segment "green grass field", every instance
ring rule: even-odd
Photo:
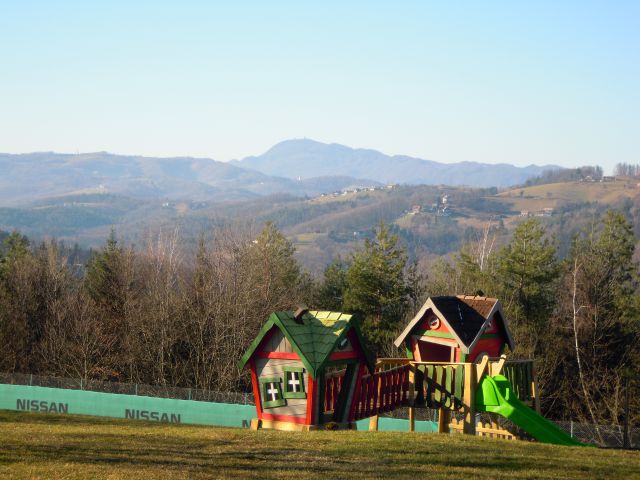
[[[4,478],[108,478],[112,479],[157,478],[286,478],[322,478],[493,479],[513,478],[522,479],[615,479],[640,478],[640,452],[561,447],[524,442],[431,434],[348,432],[326,432],[294,433],[162,424],[75,416],[61,416],[0,411],[0,475]]]

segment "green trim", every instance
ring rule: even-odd
[[[320,387],[313,394],[318,396],[316,398],[317,412],[317,424],[324,424],[324,415],[325,397],[326,381],[324,370],[321,370],[318,375],[317,384]]]
[[[501,338],[503,337],[499,334],[495,333],[491,333],[489,334],[482,334],[480,337],[480,339],[490,339]]]
[[[306,399],[307,397],[304,384],[304,369],[300,367],[292,367],[284,366],[283,369],[285,376],[285,383],[283,395],[285,399]],[[290,392],[287,390],[288,386],[288,379],[287,373],[300,373],[300,392]]]
[[[365,340],[360,328],[360,317],[358,314],[354,314],[352,318],[351,328],[355,331],[356,336],[358,340],[360,350],[363,352],[368,368],[372,374],[375,370],[376,358],[367,348]]]
[[[262,392],[262,400],[263,398],[262,407],[265,408],[272,408],[280,406],[286,405],[286,401],[283,396],[282,387],[282,379],[279,377],[260,377],[260,381]],[[268,398],[267,389],[267,384],[275,384],[278,391],[279,398],[275,400],[265,400]]]
[[[287,399],[305,399],[308,397],[307,396],[306,392],[286,392],[285,390],[284,394],[284,398]]]
[[[460,355],[460,361],[461,363],[465,363],[467,360],[468,354],[461,352]]]
[[[404,349],[408,359],[411,360],[413,360],[413,352],[411,349],[411,340],[407,339],[404,343]]]
[[[255,338],[251,343],[239,362],[238,367],[241,371],[243,369],[261,342],[264,337],[274,324],[271,316],[268,321],[264,324]]]
[[[239,368],[242,369],[253,355],[263,339],[272,327],[277,326],[289,341],[295,353],[299,356],[301,361],[307,370],[315,378],[315,372],[307,357],[304,355],[292,336],[284,326],[276,313],[272,313],[267,321],[249,347],[243,356],[239,364]]]
[[[304,368],[300,367],[298,367],[284,366],[283,369],[286,372],[295,372],[302,373],[305,371]]]
[[[447,332],[442,332],[430,330],[425,331],[420,334],[423,336],[429,337],[440,338],[455,339],[454,336]]]

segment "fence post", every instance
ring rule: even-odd
[[[30,374],[29,386],[32,386],[33,374]]]
[[[138,395],[138,385],[136,382],[134,389],[135,395]]]
[[[409,432],[415,432],[415,409],[414,405],[415,387],[415,367],[411,364],[408,371],[409,389],[408,399],[409,407]]]
[[[468,363],[464,365],[465,371],[464,385],[463,406],[464,416],[463,433],[472,435],[476,435],[476,430],[475,417],[476,413],[475,402],[475,391],[477,387],[476,372],[476,365],[474,364]]]
[[[449,433],[450,431],[449,425],[450,421],[450,410],[440,406],[438,413],[438,433]]]
[[[191,388],[189,388],[188,391],[188,400],[191,400]]]
[[[570,420],[570,437],[573,438],[574,436],[574,429],[573,420]]]
[[[378,431],[379,418],[378,415],[375,415],[370,417],[369,427],[369,431]]]
[[[532,359],[531,368],[531,394],[533,398],[534,408],[535,406],[535,411],[539,414],[541,413],[540,408],[540,401],[537,389],[537,378],[535,362]]]
[[[83,378],[81,378],[80,381],[80,390],[81,390],[85,389],[83,387]]]
[[[624,421],[623,444],[623,448],[630,448],[631,444],[629,434],[629,382],[628,377],[625,377],[625,404]]]

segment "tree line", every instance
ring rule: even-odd
[[[621,163],[617,163],[614,168],[614,175],[619,176],[640,177],[640,164]]]
[[[505,237],[498,226],[489,224],[454,255],[410,263],[405,249],[391,228],[380,222],[374,235],[351,254],[328,265],[322,278],[312,278],[297,262],[293,245],[271,222],[259,230],[249,224],[216,228],[209,238],[203,236],[192,254],[184,248],[178,231],[155,235],[141,249],[122,244],[113,233],[80,271],[67,259],[69,253],[53,241],[33,245],[17,232],[4,237],[0,260],[0,372],[17,372],[217,390],[248,390],[247,373],[238,371],[237,362],[271,312],[301,306],[358,313],[371,348],[380,356],[402,356],[391,343],[429,295],[480,294],[500,298],[516,341],[515,357],[536,359],[544,411],[547,415],[596,423],[621,421],[624,379],[638,374],[640,327],[640,302],[638,294],[638,268],[634,258],[635,238],[632,226],[620,212],[609,211],[576,236],[566,257],[559,260],[557,244],[537,219],[521,221],[506,244],[497,245]],[[631,395],[638,413],[638,395]]]

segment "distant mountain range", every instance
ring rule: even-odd
[[[244,200],[277,193],[286,193],[296,196],[312,195],[359,186],[377,185],[374,181],[341,176],[319,176],[301,181],[267,175],[257,171],[210,159],[185,157],[161,158],[116,155],[104,152],[82,154],[35,153],[23,154],[0,154],[0,206],[29,205],[48,198],[83,194],[117,194],[139,199],[157,199],[203,201],[227,201]]]
[[[71,195],[99,193],[121,195],[141,199],[157,199],[203,201],[219,201],[244,200],[277,193],[285,193],[296,196],[315,195],[361,186],[372,186],[388,183],[437,185],[436,184],[500,187],[519,184],[551,167],[536,166],[520,167],[505,164],[493,165],[470,162],[446,164],[404,156],[388,156],[374,150],[354,149],[339,144],[327,144],[305,139],[280,142],[262,155],[231,162],[221,162],[206,158],[177,157],[167,158],[116,155],[104,152],[80,154],[36,153],[22,154],[0,154],[0,205],[9,206],[34,204],[43,199]]]
[[[238,161],[232,161],[234,165],[259,171],[265,174],[295,179],[305,179],[319,176],[340,175],[357,178],[365,178],[384,183],[415,184],[484,187],[506,187],[524,183],[527,179],[540,175],[544,170],[561,168],[554,165],[517,167],[509,164],[488,164],[473,162],[466,162],[447,164],[401,155],[389,156],[375,150],[363,149],[354,149],[340,144],[327,144],[307,139],[295,139],[279,143],[262,155],[248,157]]]

